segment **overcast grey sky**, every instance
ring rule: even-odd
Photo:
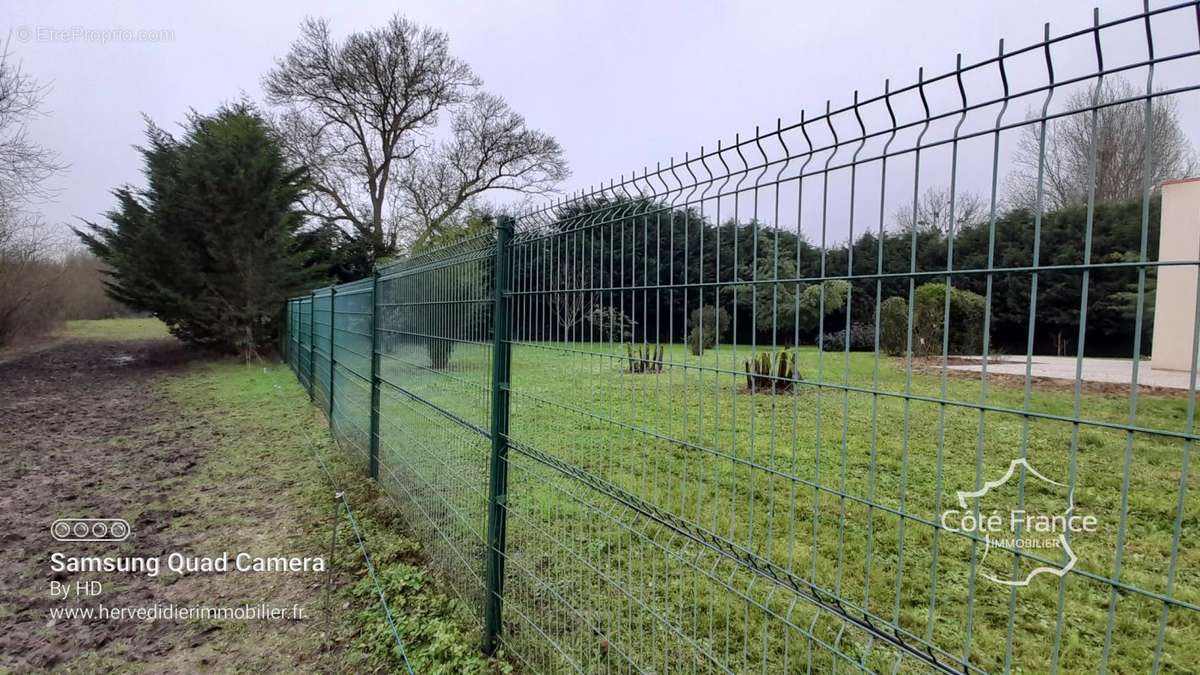
[[[142,113],[171,129],[191,107],[204,112],[243,93],[261,101],[260,78],[288,48],[304,15],[328,16],[338,34],[382,23],[395,11],[448,32],[454,52],[473,66],[488,89],[505,97],[533,126],[555,135],[565,148],[574,175],[563,188],[578,189],[750,130],[757,124],[774,127],[776,116],[794,122],[801,109],[823,110],[826,98],[845,105],[856,88],[868,95],[880,92],[885,77],[900,85],[914,81],[918,65],[938,74],[952,67],[958,50],[968,62],[994,55],[999,37],[1015,48],[1041,39],[1044,20],[1058,33],[1090,26],[1092,3],[1036,0],[820,3],[810,2],[455,2],[440,0],[400,3],[288,1],[274,2],[61,2],[4,0],[0,29],[12,34],[12,50],[27,72],[54,87],[45,102],[49,115],[32,125],[32,133],[42,143],[58,151],[71,168],[53,182],[62,192],[55,202],[38,206],[48,223],[71,223],[78,217],[94,219],[114,203],[108,191],[118,184],[141,181],[139,158],[132,146],[143,138]],[[167,31],[160,38],[102,41],[95,35],[71,37],[73,29]],[[1140,1],[1116,0],[1101,4],[1102,17],[1112,18],[1140,11]],[[1194,97],[1184,104],[1186,128],[1193,139],[1200,136]],[[1195,28],[1184,25],[1180,35],[1195,35]]]

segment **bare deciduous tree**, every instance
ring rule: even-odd
[[[58,160],[56,153],[30,139],[27,126],[30,120],[43,114],[42,104],[49,87],[38,82],[22,70],[20,64],[15,61],[7,43],[0,46],[0,200],[9,207],[50,195],[44,182],[64,167]]]
[[[451,137],[435,145],[421,148],[406,165],[398,184],[401,210],[410,214],[417,222],[419,239],[441,235],[442,231],[464,207],[489,190],[505,190],[530,194],[546,193],[569,174],[558,142],[546,134],[527,128],[523,117],[511,110],[501,97],[479,91],[467,104],[454,114]]]
[[[920,232],[928,231],[945,233],[950,231],[952,223],[956,231],[966,225],[978,222],[988,211],[987,203],[978,195],[970,192],[956,192],[952,205],[950,190],[936,187],[930,187],[918,198],[915,210],[911,205],[903,207],[897,211],[895,218],[898,228],[903,232],[911,232],[915,229]]]
[[[35,335],[47,330],[59,317],[59,296],[57,292],[62,270],[52,257],[54,247],[40,222],[35,216],[0,201],[0,346],[5,346],[23,335]]]
[[[1091,173],[1092,151],[1095,144],[1095,164],[1094,195],[1097,202],[1133,199],[1144,190],[1147,128],[1144,101],[1132,99],[1139,94],[1130,83],[1120,78],[1110,78],[1101,85],[1075,91],[1064,100],[1065,110],[1080,112],[1047,123],[1044,163],[1040,162],[1041,124],[1034,123],[1024,126],[1013,156],[1015,168],[1008,177],[1009,199],[1013,206],[1033,208],[1037,202],[1039,164],[1043,174],[1043,209],[1049,210],[1086,204],[1093,184]],[[1180,125],[1177,104],[1170,96],[1153,99],[1150,118],[1150,187],[1157,190],[1164,180],[1188,176],[1197,170],[1197,163],[1190,143]],[[1091,108],[1101,105],[1096,112],[1094,126]]]
[[[376,256],[392,254],[400,247],[436,235],[481,193],[496,189],[535,192],[547,190],[568,174],[560,146],[551,136],[532,130],[501,98],[478,91],[481,84],[468,65],[449,54],[447,35],[397,15],[382,27],[352,34],[339,42],[333,39],[327,19],[307,19],[289,53],[263,80],[269,101],[282,109],[275,122],[289,154],[308,167],[314,190],[306,206],[309,212],[345,227],[370,242]],[[450,130],[438,129],[443,112],[451,116]]]
[[[53,245],[39,218],[28,210],[29,204],[52,194],[45,184],[48,179],[63,168],[54,152],[30,139],[27,126],[29,121],[43,113],[41,106],[48,88],[25,73],[14,59],[7,42],[0,46],[0,346],[23,334],[33,334],[47,329],[58,317],[58,299],[54,293],[61,275],[60,266],[52,259]]]
[[[596,303],[596,293],[579,288],[580,284],[574,279],[566,266],[561,266],[550,282],[553,292],[550,297],[550,307],[564,339],[570,339],[565,336],[574,335],[573,329],[587,318],[591,314]]]

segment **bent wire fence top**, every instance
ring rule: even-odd
[[[1149,347],[1158,268],[1171,264],[1200,272],[1200,259],[1158,261],[1157,112],[1200,89],[1200,4],[1188,1],[1093,25],[968,64],[868,98],[691,155],[498,223],[496,230],[376,270],[372,278],[312,292],[287,303],[287,361],[368,472],[395,496],[460,598],[478,611],[487,651],[499,647],[527,671],[630,672],[967,672],[1187,671],[1200,656],[1200,595],[1190,457],[1195,431],[1195,358],[1188,390],[1174,396],[1138,387],[1136,361]],[[1107,188],[1109,119],[1140,119],[1140,176],[1130,196]],[[1067,122],[1085,131],[1080,203],[1060,203],[1047,179]],[[1083,358],[1095,354],[1131,358],[1130,386],[1099,388],[1083,381]],[[1050,349],[1076,358],[1075,380],[1051,384],[1034,377],[1033,357]],[[990,375],[989,355],[1023,354],[1025,376]],[[997,513],[1011,540],[973,525]],[[966,355],[977,358],[980,372],[963,375],[948,366]],[[1028,168],[1024,192],[1006,183]],[[945,209],[925,209],[931,187]],[[1012,160],[1024,142],[1029,163]]]

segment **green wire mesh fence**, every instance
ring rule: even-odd
[[[1197,285],[1200,250],[1158,251],[1172,197],[1161,185],[1181,168],[1166,120],[1195,106],[1200,81],[1200,4],[1189,2],[1156,8],[1054,37],[977,62],[866,98],[701,151],[498,223],[496,230],[378,269],[370,279],[317,291],[288,302],[287,361],[343,438],[424,534],[428,553],[464,603],[477,609],[487,651],[501,648],[522,670],[597,672],[1188,672],[1200,661],[1200,554],[1191,452],[1195,439],[1197,302],[1155,306],[1167,283]],[[1184,313],[1190,357],[1170,390],[1147,362],[1155,314]]]

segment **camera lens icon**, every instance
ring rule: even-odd
[[[68,518],[55,520],[51,526],[51,534],[55,540],[65,542],[114,542],[123,541],[131,535],[131,529],[129,523],[123,519],[99,518]]]

